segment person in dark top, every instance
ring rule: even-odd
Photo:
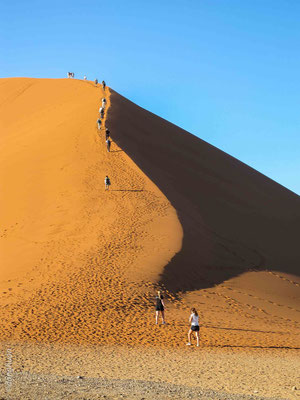
[[[105,190],[109,190],[109,187],[111,184],[110,178],[107,176],[106,176],[104,181],[105,185]]]
[[[165,306],[164,305],[163,296],[160,291],[157,292],[156,301],[156,324],[158,324],[159,311],[160,313],[161,311],[162,324],[165,324],[164,314],[164,310]]]
[[[105,138],[106,140],[109,139],[110,135],[110,133],[109,129],[106,128],[105,133]]]
[[[102,84],[103,90],[105,90],[106,86],[106,84],[104,80],[103,79]]]
[[[95,79],[95,84],[97,87],[98,83],[98,79]]]
[[[101,120],[99,117],[97,121],[98,128],[100,131],[101,127]]]

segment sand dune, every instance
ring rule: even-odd
[[[161,381],[155,373],[157,365],[169,365],[162,381],[211,388],[212,375],[217,381],[216,389],[245,394],[256,378],[256,364],[264,371],[268,362],[269,374],[259,377],[263,395],[287,395],[295,379],[297,368],[296,358],[300,347],[300,284],[299,269],[300,197],[242,163],[172,124],[139,107],[109,88],[105,92],[90,81],[16,78],[0,80],[0,249],[1,265],[0,276],[1,342],[9,353],[13,349],[15,362],[19,369],[47,373],[58,357],[62,361],[56,373],[67,364],[74,373],[79,373],[70,361],[75,351],[59,346],[78,345],[98,346],[79,349],[86,361],[86,375],[105,377],[103,367],[113,358],[116,362],[114,375],[121,379],[129,378]],[[200,311],[202,368],[208,368],[207,373],[199,376],[196,355],[192,346],[193,365],[185,369],[187,321],[191,305]],[[106,152],[103,128],[99,133],[96,123],[101,99],[105,95],[108,100],[108,117],[104,119],[113,139],[111,153]],[[157,287],[165,291],[167,325],[154,325],[154,296]],[[146,346],[160,348],[147,350],[140,365],[136,355]],[[272,373],[281,378],[277,386],[267,386]],[[113,183],[108,193],[104,189],[104,178],[107,173]],[[241,383],[235,376],[243,365],[248,365]],[[98,345],[103,346],[104,358],[95,371],[99,353]],[[214,353],[216,347],[223,347],[225,364],[219,352]],[[135,354],[125,346],[139,344]],[[282,373],[282,366],[290,360],[289,367]],[[1,361],[5,362],[5,353],[1,352]],[[40,359],[42,353],[43,363],[32,361]],[[126,360],[131,360],[130,372]],[[117,350],[115,344],[125,345]],[[186,376],[193,370],[192,378]]]
[[[132,103],[113,91],[111,95],[92,83],[72,80],[2,79],[1,84],[1,263],[0,302],[5,323],[1,328],[2,339],[77,342],[159,344],[165,346],[183,346],[188,310],[193,304],[202,313],[202,345],[254,347],[299,347],[300,308],[299,297],[298,248],[300,205],[299,197],[254,170],[206,143]],[[167,296],[168,328],[153,327],[153,295],[156,287],[164,288]],[[99,134],[96,125],[100,101],[104,94],[108,99],[108,125],[113,141],[111,154],[106,152],[103,129]],[[108,173],[113,183],[108,193],[104,191],[104,177]]]

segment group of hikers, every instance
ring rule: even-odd
[[[193,332],[196,337],[197,345],[199,348],[199,333],[200,329],[199,322],[199,316],[196,309],[192,307],[191,313],[189,318],[190,328],[188,332],[188,340],[187,345],[191,347],[191,336]],[[156,324],[158,324],[159,314],[161,314],[162,324],[165,325],[165,309],[164,298],[161,291],[157,291],[156,300],[156,308],[155,306],[156,314]],[[101,130],[102,123],[104,118],[107,102],[106,97],[102,98],[102,103],[99,109],[99,117],[97,121],[98,130]],[[108,128],[105,128],[105,139],[108,153],[110,151],[111,143],[110,136],[110,132]],[[111,185],[110,179],[107,174],[104,180],[105,186],[105,190],[109,190],[109,186]],[[102,87],[105,92],[106,85],[105,81],[102,81]],[[95,83],[97,87],[98,81],[96,78]],[[86,76],[84,78],[86,81]]]
[[[197,343],[197,347],[199,347],[199,333],[200,329],[199,322],[199,316],[197,311],[195,308],[191,308],[191,313],[189,318],[190,328],[188,332],[188,340],[187,345],[191,347],[191,337],[192,333],[194,333],[196,337]],[[166,324],[164,311],[165,309],[164,298],[160,291],[157,291],[156,300],[156,324],[158,324],[159,313],[160,314],[161,313],[162,324],[164,325]]]

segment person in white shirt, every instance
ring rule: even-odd
[[[102,107],[100,107],[99,110],[100,115],[103,120],[104,117],[104,108]]]
[[[84,76],[84,80],[87,80],[87,78],[85,74]]]
[[[197,342],[197,347],[199,347],[199,329],[200,331],[199,322],[199,316],[195,308],[192,308],[191,310],[191,314],[189,320],[189,322],[191,325],[190,329],[188,333],[188,341],[187,345],[190,346],[191,344],[191,336],[192,332],[194,332],[196,336]]]
[[[106,104],[106,100],[104,97],[102,100],[102,108],[105,109]]]

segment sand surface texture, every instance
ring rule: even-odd
[[[235,353],[225,362],[234,362],[233,375],[246,363],[252,363],[253,367],[240,386],[225,385],[226,374],[220,373],[218,379],[224,378],[217,390],[241,394],[252,394],[248,387],[259,373],[255,368],[259,358],[263,366],[270,355],[270,369],[276,374],[282,356],[293,364],[275,385],[267,379],[260,382],[265,388],[261,395],[291,398],[291,385],[296,385],[300,343],[300,287],[299,268],[300,198],[291,192],[233,158],[175,126],[130,102],[111,89],[104,91],[89,81],[16,78],[0,80],[0,278],[1,342],[8,346],[29,346],[28,361],[41,352],[36,343],[68,345],[140,346],[133,359],[147,347],[148,352],[143,361],[152,368],[163,359],[169,367],[164,382],[215,389],[208,381],[218,377],[212,366],[210,375],[203,380],[181,373],[186,355],[193,355],[192,370],[197,372],[197,360],[209,353],[214,366],[220,357],[217,348]],[[201,348],[185,348],[189,310],[193,305],[199,310],[201,323]],[[154,325],[154,297],[156,288],[162,288],[165,294],[167,325]],[[103,96],[108,100],[105,124],[110,129],[113,142],[110,154],[106,151],[104,127],[98,132],[96,121]],[[126,371],[126,354],[109,346],[104,356],[108,364],[112,353]],[[57,351],[49,348],[42,355],[46,360],[47,369],[31,371],[47,374]],[[91,377],[97,354],[89,350],[87,373]],[[108,192],[104,190],[104,176],[109,174],[112,184]],[[158,376],[149,371],[147,381],[159,381]],[[119,379],[133,379],[127,373],[111,376]],[[17,347],[14,358],[19,361],[23,350]],[[94,375],[104,379],[102,366]],[[24,367],[20,373],[30,371],[30,360]],[[2,373],[8,358],[6,354],[2,359]],[[134,379],[143,381],[143,376],[133,375]],[[180,365],[171,364],[174,357]],[[61,352],[68,358],[68,349]]]

